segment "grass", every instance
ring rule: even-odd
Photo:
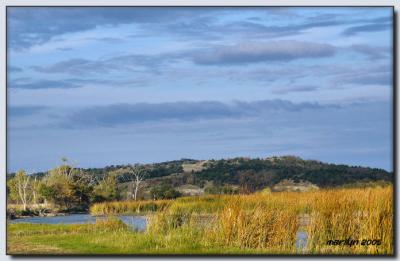
[[[115,218],[100,220],[93,224],[72,225],[8,224],[8,253],[13,254],[61,253],[68,254],[379,254],[393,254],[393,213],[392,186],[372,188],[332,189],[299,193],[295,192],[261,193],[246,195],[187,197],[174,200],[152,201],[135,201],[103,203],[92,206],[91,211],[95,215],[112,214],[125,214],[141,212],[150,213],[148,229],[144,232],[135,232]],[[327,240],[348,239],[381,239],[380,246],[333,246],[327,245]],[[296,235],[299,230],[307,231],[309,240],[305,250],[296,249]],[[309,221],[304,224],[298,220],[306,216]]]
[[[168,200],[161,200],[153,201],[147,200],[149,201],[118,201],[103,203],[94,204],[90,209],[90,213],[95,216],[104,215],[127,214],[133,214],[142,212],[150,212],[161,211],[167,208],[172,202]]]
[[[315,204],[314,220],[308,230],[309,233],[312,237],[309,246],[310,250],[320,253],[329,254],[334,254],[338,253],[347,254],[389,254],[393,253],[393,196],[391,187],[374,189],[370,188],[362,189],[351,189],[351,194],[344,190],[335,190],[327,191],[323,204]],[[348,239],[348,238],[356,240],[370,239],[371,240],[378,239],[382,240],[380,245],[364,245],[358,244],[352,247],[346,246],[329,246],[325,243],[330,239]]]

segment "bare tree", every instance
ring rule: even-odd
[[[29,190],[30,181],[30,177],[26,175],[27,174],[23,171],[19,171],[16,175],[15,179],[16,183],[16,187],[18,192],[19,197],[23,206],[23,210],[25,211],[27,207],[27,205],[30,199]]]
[[[125,176],[125,180],[127,180],[127,179],[131,182],[132,190],[133,191],[132,196],[134,200],[137,200],[137,195],[140,187],[147,174],[146,169],[145,171],[144,167],[137,165],[136,165],[132,168],[131,168]]]
[[[36,176],[32,182],[32,186],[31,184],[32,190],[32,199],[34,205],[35,203],[35,206],[38,202],[38,198],[40,183],[37,179],[37,178]]]

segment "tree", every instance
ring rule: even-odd
[[[150,192],[154,200],[163,199],[174,199],[182,195],[181,194],[181,193],[173,188],[170,184],[161,184],[163,185],[153,187]]]
[[[74,197],[73,184],[71,176],[66,175],[64,171],[66,169],[61,167],[57,167],[49,172],[43,181],[43,184],[40,191],[46,200],[53,204],[62,208],[70,208],[75,200]]]
[[[11,190],[15,190],[11,193],[13,193],[17,195],[19,200],[23,206],[23,210],[25,211],[27,210],[27,206],[31,199],[30,185],[30,177],[26,175],[25,171],[22,170],[17,172],[15,176],[11,182],[11,187],[10,185]]]
[[[132,183],[134,187],[134,195],[133,193],[134,200],[137,200],[137,195],[139,188],[147,173],[145,172],[144,168],[140,167],[136,168],[132,171],[133,179],[133,183]]]
[[[33,204],[37,204],[42,198],[40,192],[41,183],[40,180],[37,179],[37,177],[35,177],[31,184],[32,198]]]
[[[94,177],[85,172],[81,169],[77,169],[68,163],[67,159],[63,158],[61,166],[55,168],[49,172],[43,180],[43,184],[40,191],[45,199],[59,206],[68,210],[73,208],[81,210],[83,209],[87,209],[89,205],[93,188],[95,181]]]
[[[119,192],[117,178],[117,173],[113,172],[111,172],[104,176],[98,183],[94,188],[93,199],[94,202],[106,201],[119,199]]]
[[[143,181],[146,177],[148,173],[144,167],[137,164],[136,164],[127,171],[124,176],[124,180],[127,182],[130,181],[132,192],[132,196],[134,200],[137,200],[137,197],[139,189]]]
[[[20,203],[20,199],[19,198],[17,186],[15,180],[16,182],[15,177],[9,178],[8,176],[7,179],[7,187],[6,185],[7,191],[7,200],[8,200],[14,203],[18,204]]]

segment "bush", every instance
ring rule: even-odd
[[[153,199],[157,200],[162,199],[174,199],[181,196],[181,193],[173,188],[172,186],[167,184],[164,184],[160,186],[153,187],[150,192],[153,198]]]

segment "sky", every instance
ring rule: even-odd
[[[241,157],[265,158],[272,156],[291,155],[333,163],[382,168],[392,172],[392,8],[382,7],[251,7],[30,7],[7,7],[7,166],[8,172],[24,169],[29,173],[55,168],[65,156],[77,167],[103,167],[109,165],[158,162],[183,158],[210,159]]]

